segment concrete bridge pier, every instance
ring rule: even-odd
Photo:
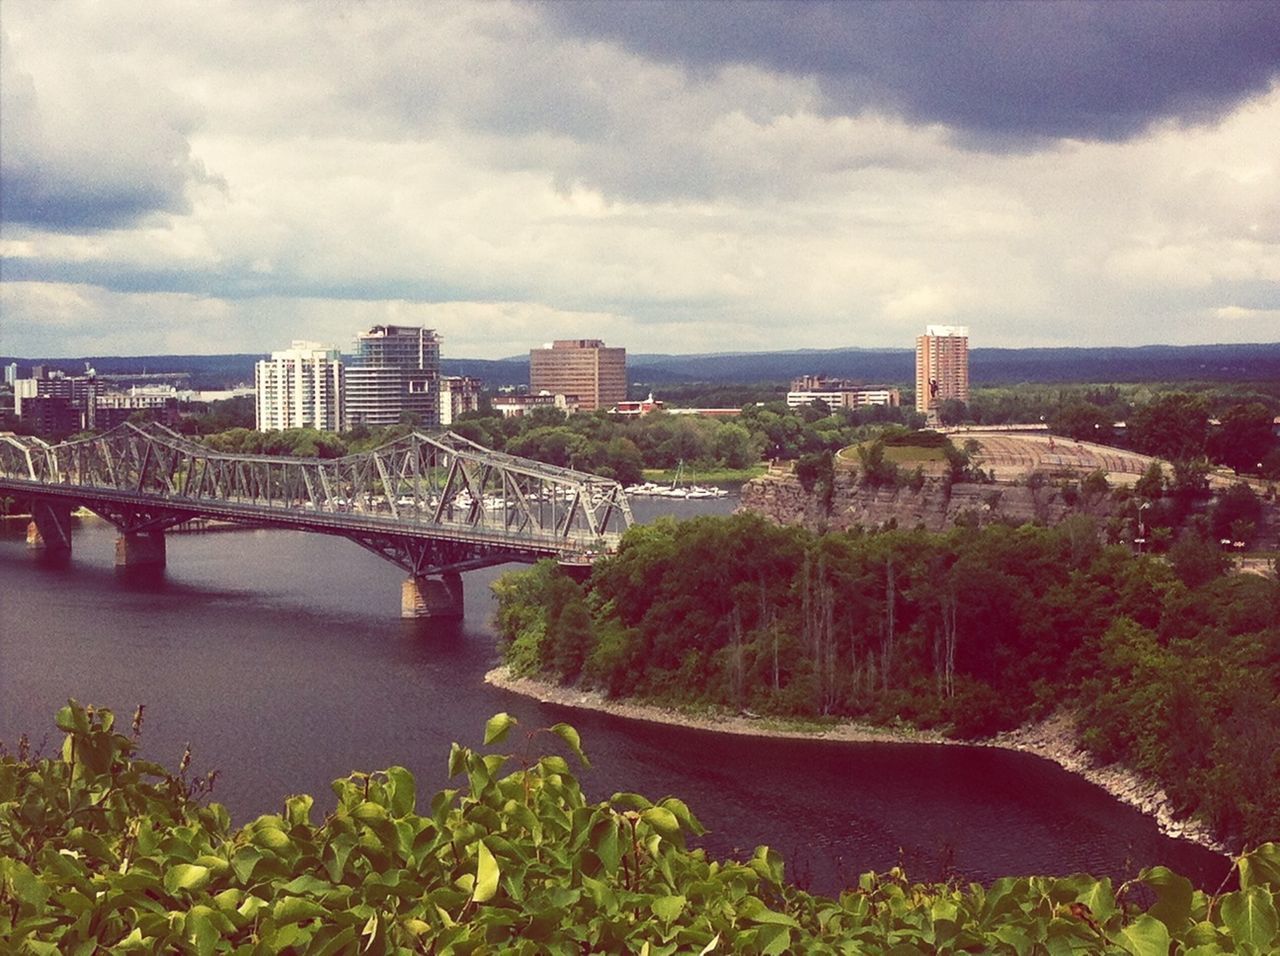
[[[68,556],[71,551],[71,510],[69,506],[34,501],[32,507],[32,520],[27,526],[27,545],[30,549],[43,551],[49,556]]]
[[[166,540],[163,532],[122,533],[116,540],[115,553],[115,566],[120,567],[163,567],[166,562]]]
[[[464,612],[464,599],[461,575],[457,572],[446,572],[438,576],[411,576],[403,582],[401,617],[407,619],[461,620]]]

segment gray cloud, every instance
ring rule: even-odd
[[[981,345],[1274,339],[1280,283],[1280,168],[1275,147],[1280,87],[1229,108],[1261,79],[1271,14],[1254,6],[974,6],[763,4],[592,7],[402,0],[323,5],[245,0],[169,0],[156,5],[69,0],[6,5],[3,98],[2,335],[10,352],[63,337],[66,350],[149,349],[275,348],[298,336],[346,341],[357,327],[384,320],[437,325],[454,355],[507,356],[547,339],[597,335],[641,351],[904,345],[927,322],[971,324]],[[209,189],[205,163],[228,183]]]
[[[172,94],[148,87],[144,79],[87,56],[44,63],[40,74],[23,66],[18,49],[0,32],[0,197],[4,222],[63,232],[130,226],[154,213],[187,213],[190,209],[188,190],[192,185],[218,183],[191,154],[189,137],[196,123],[192,110]]]
[[[1042,137],[1123,140],[1164,119],[1197,122],[1215,119],[1242,100],[1267,90],[1280,73],[1280,5],[1268,0],[1187,3],[1149,2],[1096,3],[1046,2],[766,2],[731,5],[700,0],[659,0],[643,3],[550,3],[544,9],[566,32],[614,41],[644,55],[658,57],[695,70],[747,62],[792,75],[817,77],[833,111],[856,113],[869,108],[895,110],[915,121],[944,123],[991,147]]]

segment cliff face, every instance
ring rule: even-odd
[[[1117,504],[1107,495],[1088,495],[1075,488],[1065,490],[1049,483],[1035,489],[1025,485],[948,483],[940,478],[926,478],[921,487],[865,487],[847,473],[837,472],[828,507],[822,484],[807,493],[796,477],[771,475],[749,481],[741,491],[742,506],[783,525],[799,524],[814,530],[843,530],[859,526],[870,529],[892,523],[905,530],[921,526],[930,531],[941,531],[959,522],[1022,524],[1032,522],[1053,525],[1072,515],[1089,515],[1103,520],[1112,515]]]

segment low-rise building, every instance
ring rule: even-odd
[[[655,399],[651,391],[647,398],[639,401],[627,401],[619,402],[610,410],[611,414],[625,418],[635,418],[642,417],[656,411],[664,410],[664,403]]]
[[[524,393],[502,393],[493,398],[491,404],[494,411],[499,413],[504,417],[521,417],[534,409],[544,407],[561,409],[568,414],[576,412],[579,408],[577,396],[550,393],[543,391],[536,394]]]
[[[126,390],[99,392],[95,398],[92,420],[94,428],[104,431],[123,423],[139,412],[146,412],[146,417],[171,427],[177,426],[181,420],[181,406],[186,403],[175,385],[135,385]]]
[[[829,379],[819,375],[804,375],[793,380],[786,399],[788,407],[794,408],[822,401],[832,410],[873,406],[900,407],[900,394],[898,389],[880,385],[870,386],[842,379]]]
[[[85,376],[67,376],[64,372],[39,365],[33,367],[31,378],[14,380],[14,415],[35,434],[46,437],[60,438],[82,429],[96,427],[93,415],[99,385],[93,369],[86,369]]]
[[[441,426],[449,426],[464,413],[478,411],[484,387],[484,381],[464,376],[442,376],[440,380],[440,397],[439,404]]]

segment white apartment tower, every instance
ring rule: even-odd
[[[925,334],[916,338],[916,410],[927,415],[934,413],[941,402],[953,399],[968,403],[969,397],[968,351],[968,328],[960,326],[928,325]]]
[[[294,428],[309,428],[325,431],[341,431],[344,426],[345,372],[339,349],[313,342],[294,341],[289,349],[272,353],[270,359],[259,361],[255,367],[255,410],[256,428],[261,431],[278,431]]]

